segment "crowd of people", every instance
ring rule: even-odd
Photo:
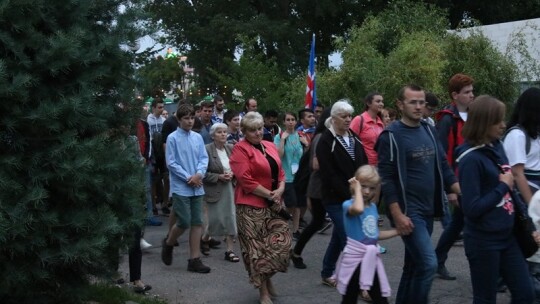
[[[382,94],[374,91],[365,97],[363,110],[357,116],[349,100],[340,100],[327,107],[280,113],[271,109],[260,115],[256,99],[247,99],[241,112],[226,109],[224,99],[216,94],[212,101],[204,100],[195,107],[180,101],[177,111],[163,118],[163,100],[154,97],[148,117],[139,121],[139,140],[147,171],[147,225],[161,225],[155,217],[159,201],[162,213],[169,215],[169,230],[162,243],[162,262],[171,266],[178,237],[189,229],[189,249],[188,272],[211,273],[211,267],[204,265],[200,257],[225,242],[224,260],[235,263],[242,261],[252,284],[259,292],[260,303],[269,304],[277,294],[271,279],[275,273],[286,271],[290,260],[295,268],[304,269],[318,262],[304,259],[301,253],[313,235],[331,221],[333,228],[321,266],[321,282],[342,294],[342,303],[356,303],[358,298],[375,303],[387,303],[391,293],[381,256],[386,251],[377,241],[399,235],[404,245],[403,270],[395,298],[396,303],[429,303],[430,290],[435,276],[447,281],[457,279],[446,266],[449,250],[456,241],[463,239],[466,257],[469,261],[474,303],[496,303],[497,291],[509,289],[513,303],[531,303],[540,299],[540,253],[526,259],[517,241],[514,226],[517,210],[529,212],[540,228],[540,195],[534,195],[540,187],[540,88],[529,88],[518,98],[508,125],[505,121],[506,107],[502,102],[489,95],[474,96],[474,80],[466,74],[456,74],[449,80],[448,91],[450,103],[440,110],[437,96],[412,83],[400,89],[395,105],[399,112],[386,107]],[[444,229],[436,246],[432,246],[431,239],[435,219],[440,219]],[[392,230],[380,231],[383,219],[380,212],[387,214]],[[535,243],[540,245],[540,233],[529,231]],[[307,209],[311,214],[311,223],[306,223],[304,219]],[[241,250],[237,255],[234,251],[235,239]],[[141,237],[140,245],[149,246]]]

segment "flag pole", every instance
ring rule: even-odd
[[[306,82],[307,82],[306,87],[305,103],[305,107],[313,110],[317,104],[316,91],[316,83],[315,60],[315,34],[313,34],[312,37],[311,47],[309,61],[307,77]]]

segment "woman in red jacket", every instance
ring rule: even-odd
[[[287,220],[283,218],[285,214],[282,196],[285,186],[285,176],[277,149],[273,143],[262,140],[264,123],[261,114],[254,112],[248,112],[241,121],[241,130],[244,135],[244,139],[235,145],[230,158],[230,166],[237,180],[237,185],[235,191],[235,197],[238,237],[244,263],[248,272],[250,281],[260,291],[260,303],[271,304],[271,297],[276,295],[270,278],[277,272],[286,272],[289,261],[289,251],[291,247],[291,235]]]

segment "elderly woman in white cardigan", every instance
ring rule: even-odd
[[[229,165],[229,158],[233,146],[226,143],[228,127],[225,123],[219,123],[212,125],[210,131],[210,135],[214,142],[206,145],[206,150],[209,157],[208,169],[203,180],[205,195],[204,199],[207,205],[208,221],[208,235],[215,236],[226,236],[226,250],[224,259],[231,262],[239,262],[239,258],[233,251],[233,240],[237,233],[234,199],[233,178],[233,174]]]

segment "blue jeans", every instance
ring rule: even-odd
[[[473,287],[473,303],[478,304],[495,304],[497,295],[497,281],[501,275],[508,288],[512,296],[512,303],[533,303],[535,296],[533,287],[526,262],[513,236],[507,241],[498,241],[496,242],[473,238],[468,235],[464,235],[464,240],[465,252],[469,263],[472,287]]]
[[[429,294],[437,268],[437,259],[431,241],[431,236],[433,228],[433,218],[420,215],[412,215],[410,218],[414,226],[413,232],[406,236],[401,237],[405,246],[405,253],[403,271],[396,297],[396,304],[402,304],[409,303],[413,304],[424,303],[428,303]]]
[[[444,214],[443,215],[440,219],[443,229],[446,230],[452,219],[452,214],[450,210],[449,201],[448,201],[446,193],[444,193],[443,198],[443,210]]]
[[[333,222],[333,229],[331,238],[326,251],[325,255],[323,259],[323,267],[321,273],[321,278],[327,278],[333,275],[338,258],[346,244],[346,237],[343,220],[343,211],[341,203],[339,204],[333,204],[325,202],[324,208]]]
[[[449,251],[455,242],[459,237],[463,229],[464,225],[464,216],[462,211],[460,207],[455,207],[452,216],[450,223],[446,226],[440,237],[435,250],[439,266],[444,266],[448,256]]]

